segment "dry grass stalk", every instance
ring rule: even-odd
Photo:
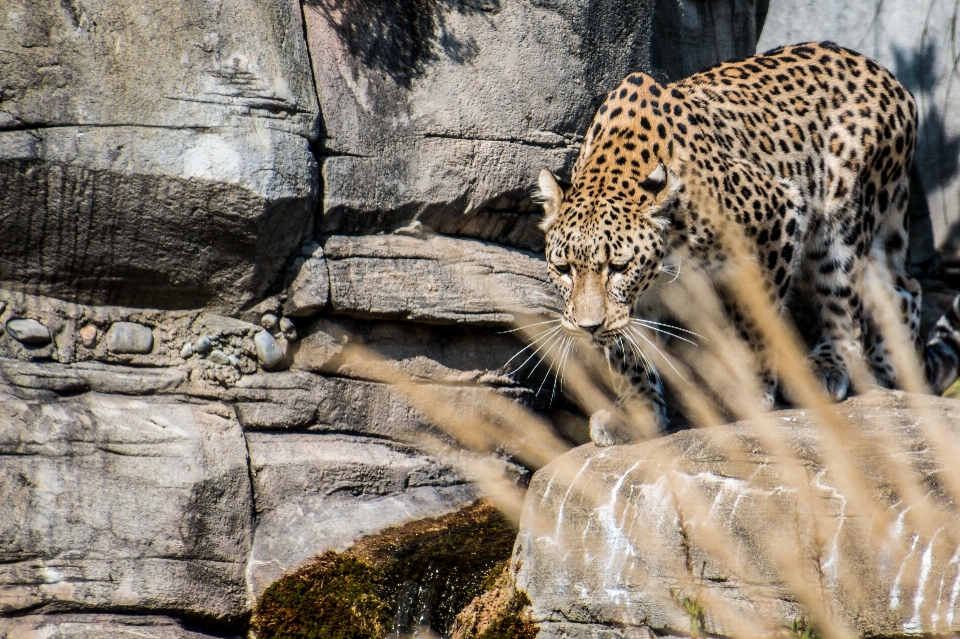
[[[753,322],[765,348],[754,355],[728,322],[715,288],[704,275],[689,267],[675,288],[663,294],[664,305],[674,317],[705,336],[698,348],[684,347],[674,351],[663,345],[646,353],[677,397],[685,414],[699,427],[718,426],[728,415],[756,421],[752,433],[778,463],[783,487],[797,495],[798,512],[793,519],[785,518],[769,539],[753,540],[768,553],[785,583],[825,638],[847,638],[854,634],[837,616],[821,576],[805,549],[822,544],[822,523],[832,517],[814,491],[811,472],[785,435],[767,416],[757,372],[759,362],[772,368],[793,400],[816,416],[825,466],[849,505],[848,522],[864,522],[866,543],[875,549],[885,545],[892,562],[902,562],[912,551],[901,538],[889,535],[898,514],[875,499],[881,481],[895,487],[908,526],[929,540],[941,534],[938,555],[958,546],[949,515],[933,504],[893,435],[872,440],[864,436],[832,404],[810,366],[803,343],[773,305],[742,237],[725,233],[731,269],[723,283]],[[461,411],[434,387],[419,384],[390,368],[371,350],[354,346],[350,357],[365,368],[367,377],[390,385],[438,427],[474,455],[463,455],[442,438],[426,435],[413,442],[446,459],[454,459],[469,477],[476,479],[487,498],[501,506],[511,518],[519,518],[523,491],[504,482],[502,469],[482,456],[505,449],[529,467],[540,468],[569,449],[544,420],[488,388],[477,388],[484,400],[476,412]],[[537,329],[551,320],[529,318],[517,329],[527,341],[542,345],[532,353],[546,362],[547,373],[555,375],[562,390],[590,414],[599,409],[615,411],[634,425],[639,439],[654,437],[650,415],[632,408],[621,410],[615,403],[617,388],[623,384],[593,347],[566,341]],[[709,519],[710,505],[674,468],[675,462],[666,446],[644,449],[661,468],[673,494],[678,516],[688,523],[691,538],[735,575],[749,575],[751,570],[731,551],[730,532],[719,528]],[[884,272],[867,271],[864,296],[888,344],[903,387],[916,393],[926,389],[911,339],[899,319],[896,300],[890,297]],[[775,630],[768,620],[748,617],[708,589],[700,588],[692,570],[685,588],[700,597],[712,621],[735,637],[769,637]],[[960,474],[946,463],[960,452],[934,411],[926,410],[922,422],[954,500],[960,495]],[[553,464],[556,475],[572,488],[576,484],[580,499],[598,506],[610,499],[600,486],[581,481],[582,468],[562,457]],[[703,434],[734,464],[747,463],[749,452],[725,430],[706,428]],[[852,599],[846,603],[853,608],[864,596],[859,575],[839,574],[836,585]],[[891,459],[879,478],[870,475],[853,454],[854,450]],[[863,362],[849,362],[856,388],[863,390],[872,378]],[[557,521],[529,521],[527,525],[546,534],[557,529]],[[509,299],[509,294],[479,283],[492,299]]]

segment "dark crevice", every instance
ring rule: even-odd
[[[345,157],[368,158],[373,156],[366,155],[355,153],[338,151],[334,151],[328,148],[322,146],[318,146],[313,150],[319,164],[324,158],[335,157]],[[321,142],[325,140],[330,138],[321,138]]]
[[[578,143],[565,140],[561,142],[552,143],[531,141],[519,138],[477,137],[440,133],[423,133],[421,137],[428,138],[449,139],[469,141],[494,142],[509,143],[548,149],[553,149],[567,147]]]
[[[251,505],[250,519],[252,524],[251,533],[252,538],[258,526],[258,520],[257,495],[256,495],[254,471],[252,467],[252,457],[246,431],[241,425],[241,431],[244,442],[246,454],[246,463],[249,486]],[[236,420],[240,423],[239,419]]]
[[[236,128],[225,126],[221,127],[185,125],[165,125],[134,123],[76,123],[62,124],[40,123],[21,123],[14,126],[0,128],[0,133],[8,132],[27,131],[66,128],[134,128],[184,130],[209,131],[219,129],[232,129]]]

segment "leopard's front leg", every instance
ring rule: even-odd
[[[864,304],[861,296],[862,260],[855,247],[847,244],[843,238],[843,234],[823,232],[806,253],[809,271],[812,276],[811,286],[814,299],[820,311],[823,332],[820,339],[811,351],[811,358],[820,373],[828,394],[839,402],[849,394],[851,383],[851,367],[863,365],[863,341],[865,325]]]
[[[590,439],[598,446],[608,446],[629,443],[642,438],[644,434],[650,434],[666,428],[668,424],[663,385],[655,370],[640,358],[635,346],[626,341],[627,337],[621,337],[614,343],[604,347],[604,353],[614,378],[615,406],[619,415],[602,409],[595,412],[590,419]]]

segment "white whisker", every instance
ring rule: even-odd
[[[667,283],[672,283],[676,281],[680,276],[681,270],[681,266],[682,262],[677,262],[679,263],[668,265],[661,265],[660,270],[675,277]]]
[[[553,319],[534,323],[512,329],[502,331],[495,333],[499,335],[507,334],[519,331],[530,328],[536,326],[553,323],[560,322],[560,319]]]
[[[559,356],[565,347],[566,343],[570,336],[564,335],[560,341],[559,346],[557,350],[558,356],[553,358],[549,363],[548,368],[537,392],[538,395],[548,377],[551,375],[551,371],[556,366],[557,373],[553,375],[553,383],[551,393],[551,403],[555,396],[557,380],[556,375],[559,374]]]
[[[630,320],[649,329],[662,334],[668,335],[675,338],[695,346],[700,346],[697,343],[689,339],[659,327],[651,326],[640,320]]]
[[[644,353],[635,339],[628,331],[624,331],[624,335],[631,345],[631,348],[635,354],[648,369],[653,371],[657,379],[658,383],[662,385],[662,381],[656,368]]]
[[[536,339],[520,350],[509,359],[504,365],[504,367],[508,367],[511,362],[524,352],[536,345],[539,342],[545,339],[550,335],[559,331],[562,327],[558,326],[539,334]],[[514,370],[519,370],[527,362],[525,362]]]
[[[529,360],[540,352],[545,346],[550,345],[538,359],[534,366],[528,374],[528,377],[532,376],[547,355],[564,336],[562,333],[559,335],[554,335],[537,349],[524,363],[520,368],[522,368]]]
[[[576,338],[571,337],[568,343],[565,351],[562,357],[561,362],[561,370],[560,389],[562,394],[564,387],[565,375],[565,371],[567,360],[576,342]]]
[[[653,347],[681,379],[687,383],[690,383],[678,370],[654,342],[649,339],[641,332],[630,326],[630,331],[641,338]]]
[[[550,374],[555,360],[549,360],[548,359],[549,355],[558,345],[562,345],[567,338],[567,335],[562,334],[555,340],[553,340],[551,346],[545,351],[543,355],[531,371],[530,375],[534,374],[533,373],[544,360],[548,360],[548,368],[544,375],[536,394],[538,396]]]
[[[631,318],[631,322],[638,322],[667,328],[690,334],[702,339],[707,339],[703,336],[690,330],[677,326],[645,319],[639,318]]]

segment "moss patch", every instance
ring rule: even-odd
[[[306,566],[274,583],[264,592],[255,609],[254,627],[260,639],[378,639],[385,636],[389,628],[388,607],[378,594],[380,574],[373,566],[349,554],[327,552]]]
[[[509,562],[504,562],[495,578],[483,592],[458,614],[451,633],[451,639],[534,639],[539,631],[524,610],[531,604],[525,592],[515,590],[514,577],[510,570]]]
[[[378,639],[392,631],[411,632],[419,614],[429,610],[430,629],[446,636],[452,627],[456,614],[480,594],[494,586],[511,554],[517,529],[486,501],[478,503],[455,513],[388,529],[379,534],[362,539],[345,553],[328,552],[270,585],[254,608],[253,626],[259,639]],[[535,635],[517,634],[505,620],[500,634],[482,635],[486,639],[510,636],[525,639]],[[518,599],[517,610],[522,610],[526,603]]]

